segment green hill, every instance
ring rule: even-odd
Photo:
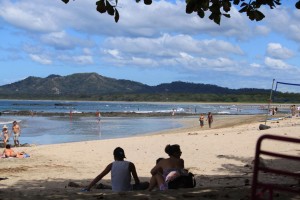
[[[267,102],[269,97],[270,90],[253,88],[231,89],[215,85],[184,82],[178,81],[170,83],[165,83],[155,86],[151,86],[137,82],[128,80],[110,78],[94,73],[78,73],[66,76],[50,75],[46,78],[32,77],[32,76],[20,81],[6,85],[0,86],[0,98],[5,99],[54,99],[77,100],[90,100],[113,101],[190,101],[213,102]],[[300,102],[300,94],[288,93],[278,93],[277,96],[284,102]]]

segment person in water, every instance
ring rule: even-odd
[[[4,125],[2,130],[2,134],[4,146],[5,148],[8,142],[9,142],[9,138],[10,136],[8,131],[8,127],[5,125]]]

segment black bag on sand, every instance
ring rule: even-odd
[[[168,183],[168,188],[170,189],[187,188],[194,188],[196,185],[196,181],[194,177],[194,173],[193,175],[190,171],[187,175],[182,175],[176,178]]]
[[[259,130],[265,130],[270,128],[272,127],[262,124],[259,125]]]
[[[133,190],[146,190],[149,186],[149,182],[141,182],[138,184],[134,184],[132,187]]]

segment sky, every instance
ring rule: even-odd
[[[152,86],[175,81],[210,84],[236,89],[241,88],[255,88],[272,89],[272,80],[300,84],[300,11],[294,7],[296,0],[285,1],[274,9],[262,8],[261,10],[266,16],[264,20],[259,22],[250,21],[245,14],[240,14],[237,8],[233,7],[230,12],[231,18],[222,17],[220,26],[208,19],[208,12],[202,20],[195,13],[186,15],[185,10],[186,3],[182,0],[174,1],[164,0],[154,1],[150,6],[144,5],[142,0],[139,4],[132,0],[120,0],[118,4],[118,10],[120,14],[120,21],[116,24],[113,17],[96,11],[95,1],[74,0],[66,4],[59,0],[0,0],[0,86],[25,79],[29,76],[44,78],[52,74],[64,76],[78,73],[95,72],[106,77],[136,81]]]

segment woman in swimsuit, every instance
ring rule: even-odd
[[[11,150],[11,145],[9,144],[7,144],[5,150],[4,148],[3,155],[7,158],[12,157],[23,158],[25,153],[24,152],[18,153],[18,152],[16,153],[12,148]]]
[[[9,137],[8,128],[6,125],[4,125],[2,130],[2,134],[4,146],[4,148],[9,141]]]
[[[150,180],[150,185],[148,189],[150,192],[156,185],[160,190],[164,190],[168,189],[168,182],[173,180],[177,177],[187,172],[184,169],[184,160],[180,158],[180,157],[182,153],[178,144],[173,144],[175,145],[168,145],[165,147],[165,151],[169,156],[169,158],[163,159],[160,160],[151,171],[152,176]]]

